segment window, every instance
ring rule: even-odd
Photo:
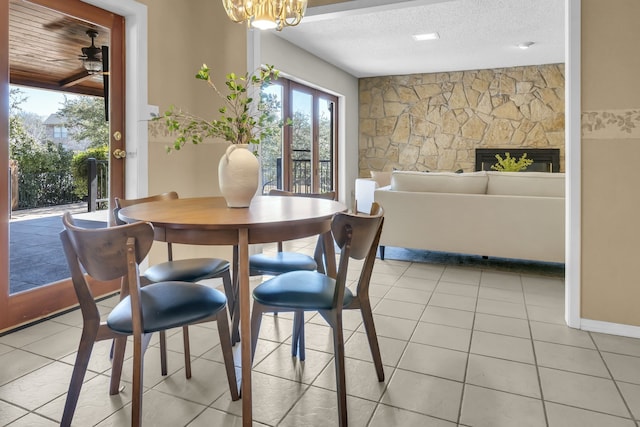
[[[54,139],[60,139],[67,138],[67,131],[66,127],[58,125],[55,125],[53,131],[53,135]]]
[[[262,191],[266,195],[270,190],[275,188],[298,193],[317,193],[337,190],[336,176],[337,166],[337,97],[283,78],[280,78],[267,88],[266,92],[279,107],[281,116],[293,118],[293,125],[284,127],[279,134],[261,142]]]

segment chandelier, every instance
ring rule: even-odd
[[[306,10],[307,4],[307,0],[222,0],[226,13],[231,20],[238,23],[246,22],[251,27],[257,28],[261,30],[272,29],[280,31],[287,26],[294,26],[299,24]]]

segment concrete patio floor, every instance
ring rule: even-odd
[[[12,212],[10,224],[10,293],[16,293],[64,279],[70,276],[58,234],[62,228],[61,218],[64,212],[68,211],[74,214],[81,226],[91,228],[106,227],[108,210],[88,213],[86,203],[73,204]]]

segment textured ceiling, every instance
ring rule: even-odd
[[[307,14],[299,26],[286,28],[277,35],[357,77],[362,77],[494,68],[564,62],[564,0],[421,0],[417,1],[379,0],[355,0],[338,4],[309,8]],[[417,42],[412,39],[412,34],[438,32],[440,40]],[[529,50],[519,49],[516,44],[529,41],[536,42]]]

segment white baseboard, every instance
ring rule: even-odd
[[[635,338],[640,338],[640,326],[627,325],[587,319],[580,319],[580,329],[587,331],[609,334]]]

